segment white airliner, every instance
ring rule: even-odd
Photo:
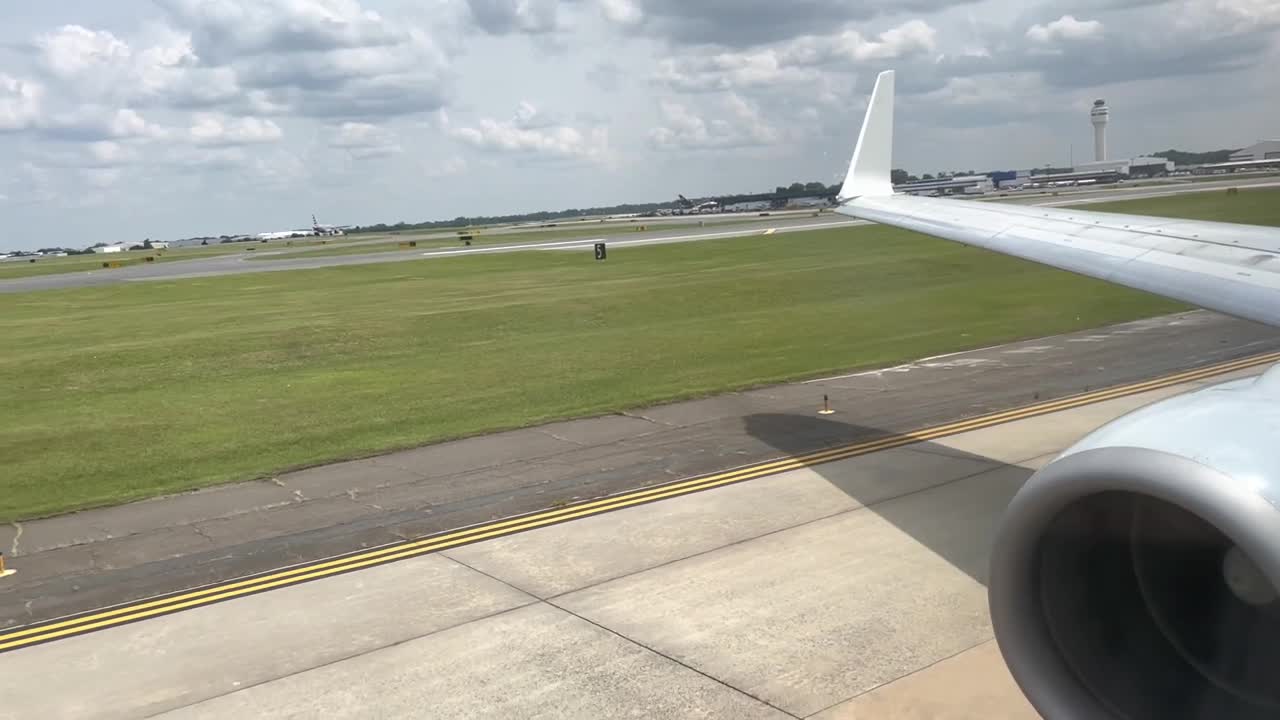
[[[1280,369],[1272,368],[1260,376],[1208,386],[1139,409],[1095,431],[1035,474],[1014,497],[995,536],[988,583],[991,616],[999,646],[1019,686],[1045,720],[1072,718],[1189,720],[1280,718],[1280,435]],[[896,195],[891,184],[894,76],[891,70],[878,76],[836,212],[1029,260],[1274,326],[1280,326],[1280,228]]]
[[[344,235],[346,230],[350,229],[353,226],[343,226],[321,225],[313,213],[313,226],[312,230],[315,235],[320,236],[339,236]]]

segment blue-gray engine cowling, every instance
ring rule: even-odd
[[[1280,367],[1258,377],[1227,382],[1174,397],[1137,410],[1099,429],[1035,474],[1013,499],[996,537],[989,581],[989,603],[998,644],[1019,686],[1046,720],[1072,719],[1245,720],[1280,718],[1280,430]]]

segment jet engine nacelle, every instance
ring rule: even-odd
[[[1144,720],[1250,720],[1280,716],[1280,367],[1258,377],[1223,383],[1155,403],[1100,428],[1033,476],[1012,501],[996,538],[989,581],[989,602],[998,644],[1019,686],[1046,720],[1069,718]]]

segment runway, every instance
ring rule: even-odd
[[[0,293],[9,293],[108,285],[129,282],[159,281],[221,276],[246,273],[269,272],[458,257],[470,255],[547,250],[587,250],[597,242],[606,242],[614,247],[700,241],[769,234],[783,234],[821,228],[863,225],[867,222],[839,218],[829,213],[813,218],[813,211],[780,212],[778,218],[726,229],[670,229],[647,232],[638,237],[634,230],[602,229],[601,236],[574,240],[485,245],[444,250],[388,252],[316,257],[300,256],[268,260],[254,260],[238,255],[128,266],[122,268],[46,275],[0,280]],[[1042,205],[1075,205],[1220,190],[1226,187],[1271,187],[1280,185],[1274,178],[1263,177],[1233,181],[1191,183],[1176,187],[1147,187],[1062,191],[1060,196],[1038,193],[1028,196],[1011,195],[1006,201]],[[714,217],[740,220],[751,216],[722,215],[718,216],[686,216],[678,219],[689,222],[691,217],[704,221]],[[566,223],[565,228],[585,225]]]
[[[1258,373],[1262,367],[1240,362],[927,428],[833,447],[789,465],[739,467],[758,476],[708,489],[641,501],[512,534],[498,529],[494,536],[391,562],[0,654],[0,674],[9,679],[0,718],[448,717],[849,718],[1035,718],[1006,672],[992,638],[983,583],[993,529],[1010,496],[1033,471],[1094,427],[1152,401],[1210,383]],[[757,419],[753,433],[763,441],[786,450],[813,415]],[[846,414],[822,420],[843,436],[856,435]]]
[[[601,236],[579,240],[482,245],[445,250],[418,251],[412,250],[315,257],[306,257],[305,253],[277,259],[248,258],[244,254],[126,266],[121,268],[34,276],[0,281],[0,293],[8,293],[109,285],[130,282],[165,281],[254,273],[312,269],[501,253],[565,249],[589,249],[597,242],[606,242],[616,247],[638,244],[655,244],[729,238],[763,234],[768,230],[778,233],[842,225],[862,224],[858,221],[841,219],[829,214],[817,218],[810,212],[802,217],[792,217],[766,223],[754,223],[733,229],[698,231],[687,229],[673,229],[642,233],[627,231],[602,232]]]

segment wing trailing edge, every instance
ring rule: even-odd
[[[894,193],[891,185],[894,71],[884,71],[877,79],[845,182],[839,195],[837,212],[1001,253],[1196,305],[1203,308],[1280,327],[1280,228],[1018,205],[986,201],[926,198]]]

